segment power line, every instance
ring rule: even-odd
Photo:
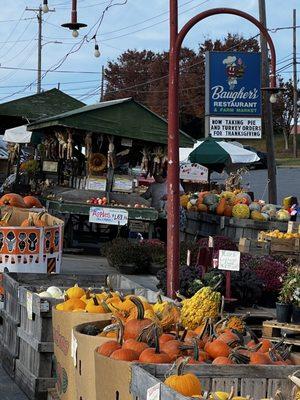
[[[25,9],[24,9],[20,17],[17,21],[18,21],[14,26],[8,35],[6,39],[7,40],[3,42],[2,46],[0,46],[0,50],[4,47],[7,42],[11,37],[15,31],[17,27],[21,21],[23,16],[25,13]]]
[[[63,70],[54,71],[48,70],[42,70],[42,72],[52,72],[61,73],[87,74],[94,74],[99,75],[99,72],[89,71],[81,71]],[[0,66],[0,69],[8,70],[12,70],[27,71],[35,72],[38,70],[35,68],[28,68],[16,67],[12,67]]]

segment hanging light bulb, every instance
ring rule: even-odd
[[[99,58],[101,54],[99,49],[99,45],[97,44],[95,44],[94,56],[97,58]]]
[[[277,102],[277,95],[274,93],[272,93],[270,97],[270,102],[273,104]]]
[[[48,1],[49,0],[43,0],[43,4],[42,9],[43,13],[47,13],[49,12]]]
[[[76,38],[80,35],[79,34],[78,30],[74,29],[73,31],[72,29],[72,35],[75,39]]]

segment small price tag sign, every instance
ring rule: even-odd
[[[219,250],[219,254],[218,269],[228,271],[239,271],[240,269],[240,252],[236,251],[223,250]]]
[[[158,384],[152,387],[147,389],[147,399],[145,400],[160,400],[161,398],[161,385],[159,382]]]

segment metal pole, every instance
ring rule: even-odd
[[[42,60],[42,9],[40,5],[38,12],[38,17],[37,15],[38,21],[38,58],[37,77],[37,93],[40,93],[41,91],[41,80]]]
[[[294,111],[293,109],[294,119],[294,125],[293,146],[293,157],[297,158],[297,137],[298,117],[298,104],[297,106],[298,98],[297,77],[297,67],[296,46],[296,34],[297,30],[296,25],[296,9],[294,9],[293,12],[293,103]]]
[[[178,100],[178,78],[179,80],[178,61],[179,55],[176,50],[176,42],[178,34],[178,0],[170,0],[170,43],[169,66],[168,110],[168,164],[167,187],[168,192],[167,211],[167,215],[168,219],[167,224],[167,292],[169,297],[174,297],[175,293],[179,288],[179,206],[179,123]]]
[[[105,80],[104,73],[104,65],[102,65],[101,74],[101,87],[100,98],[100,102],[102,102],[104,98],[104,78]]]
[[[266,137],[267,158],[268,162],[268,178],[270,182],[268,186],[269,202],[277,205],[277,197],[276,166],[275,153],[274,134],[273,129],[272,106],[269,100],[269,93],[265,92],[263,103],[263,124]],[[262,60],[262,83],[263,87],[270,87],[269,64],[267,42],[265,37],[262,33],[260,37]],[[266,19],[266,11],[265,0],[259,0],[259,17],[261,24],[265,27],[267,26]],[[276,77],[272,76],[272,81],[276,81]]]

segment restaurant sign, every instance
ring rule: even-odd
[[[227,115],[238,116],[261,116],[261,60],[260,53],[250,52],[206,52],[206,82],[205,86],[206,90],[206,115],[216,115],[223,116]]]

